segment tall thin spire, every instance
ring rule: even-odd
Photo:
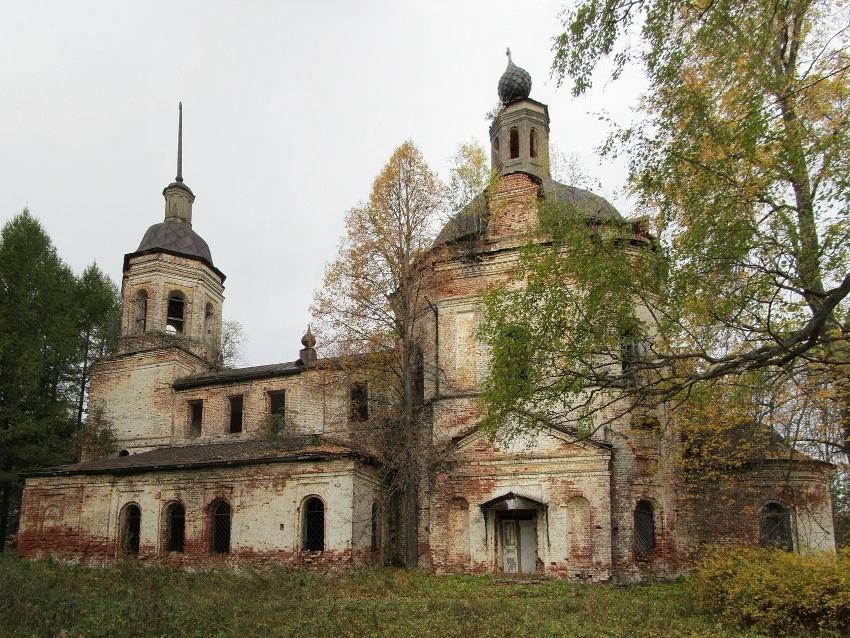
[[[183,183],[182,170],[182,100],[179,103],[179,115],[178,138],[177,168],[177,173],[175,181],[179,183]]]

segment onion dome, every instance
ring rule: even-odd
[[[301,340],[302,345],[306,348],[314,348],[316,344],[316,338],[312,333],[309,325],[307,331],[303,336]]]
[[[508,64],[498,83],[498,93],[502,104],[507,104],[519,99],[527,98],[530,94],[532,83],[530,74],[525,70],[517,66],[512,62],[510,49],[507,49]]]

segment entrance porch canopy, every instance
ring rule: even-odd
[[[548,508],[547,504],[532,498],[525,496],[519,495],[513,492],[509,492],[501,496],[492,499],[480,505],[481,510],[511,511],[518,510],[544,510]]]

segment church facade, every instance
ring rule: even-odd
[[[136,250],[124,256],[121,339],[116,353],[100,361],[92,372],[90,398],[115,425],[121,451],[117,456],[33,472],[26,477],[18,542],[21,555],[105,562],[126,558],[178,565],[281,564],[336,569],[388,563],[399,552],[398,518],[379,451],[353,432],[369,431],[372,398],[368,383],[339,375],[332,362],[319,359],[309,329],[296,361],[227,370],[218,364],[225,275],[213,262],[211,250],[192,227],[194,194],[183,182],[179,159],[177,179],[164,189],[165,220],[150,227]],[[418,497],[418,552],[420,565],[442,572],[533,574],[598,581],[669,577],[682,572],[701,542],[772,543],[799,551],[834,550],[828,465],[799,455],[775,455],[740,471],[741,490],[733,491],[734,506],[702,508],[702,517],[685,507],[675,428],[646,427],[646,423],[676,422],[662,407],[649,413],[626,413],[589,438],[555,427],[510,440],[491,439],[476,428],[480,417],[477,394],[489,357],[476,335],[485,291],[508,280],[522,247],[536,227],[540,200],[563,202],[596,223],[629,227],[636,247],[651,242],[640,225],[625,220],[607,201],[589,192],[553,181],[548,170],[549,116],[547,106],[530,98],[531,78],[511,61],[498,86],[502,105],[490,128],[492,165],[499,178],[492,190],[477,197],[441,231],[430,263],[439,276],[427,296],[433,308],[417,333],[428,373],[423,380],[421,416],[439,456]]]

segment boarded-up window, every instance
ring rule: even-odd
[[[146,329],[146,323],[148,300],[148,293],[144,290],[137,291],[137,293],[133,302],[133,307],[132,330],[134,334],[143,334]]]
[[[185,510],[182,504],[177,502],[173,502],[168,505],[165,511],[164,521],[165,523],[165,551],[170,552],[184,552],[185,528]]]
[[[311,497],[305,501],[304,506],[302,538],[302,546],[304,550],[311,551],[323,551],[325,544],[325,514],[323,501],[316,497]]]
[[[243,426],[243,410],[244,400],[242,395],[229,397],[230,411],[230,422],[229,431],[232,433],[238,433],[242,432]]]
[[[778,548],[788,551],[793,550],[790,510],[779,503],[773,502],[765,505],[762,509],[760,519],[760,546]]]
[[[592,556],[592,530],[590,505],[587,499],[579,496],[569,500],[566,507],[568,520],[568,538],[570,555],[576,558],[588,558]]]
[[[654,509],[651,503],[647,501],[642,500],[637,503],[634,513],[634,547],[636,557],[640,559],[646,559],[650,558],[656,547],[654,515]]]
[[[121,514],[120,521],[121,523],[120,528],[119,549],[124,555],[131,556],[138,556],[140,547],[140,531],[141,511],[138,505],[134,503],[130,503],[124,507]]]
[[[213,503],[211,510],[211,539],[210,548],[213,553],[222,554],[227,554],[230,550],[231,526],[231,508],[227,502],[219,500]]]
[[[469,560],[469,504],[464,498],[457,497],[450,500],[448,511],[447,533],[448,563],[458,566],[465,565]]]
[[[466,389],[471,389],[475,387],[476,355],[476,327],[474,311],[461,311],[456,314],[455,349],[456,383],[459,388]]]

